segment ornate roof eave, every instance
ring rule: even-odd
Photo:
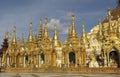
[[[113,48],[118,50],[119,53],[120,51],[120,47],[118,47],[118,46],[114,44],[115,45],[111,45],[106,48],[105,47],[105,52],[108,53],[110,53]]]

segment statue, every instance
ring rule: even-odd
[[[90,68],[93,67],[91,68],[97,67],[98,69],[99,65],[94,54],[92,52],[90,55],[91,62],[90,60],[89,66]]]

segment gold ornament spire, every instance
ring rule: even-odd
[[[38,45],[39,47],[42,41],[42,35],[43,37],[42,30],[42,19],[40,19],[40,23],[38,35]]]
[[[32,42],[33,40],[32,29],[32,20],[30,23],[30,30],[28,40],[28,42]]]
[[[14,35],[13,36],[12,43],[17,43],[16,34],[16,27],[15,25],[13,31]]]
[[[53,40],[58,40],[58,36],[56,26],[56,22],[54,25],[54,33]]]
[[[58,36],[56,26],[56,22],[54,25],[54,31],[53,42],[53,46],[61,46],[61,44]]]
[[[72,14],[72,26],[71,35],[73,36],[77,36],[76,30],[75,27],[75,16],[76,15]]]
[[[49,37],[48,32],[48,19],[49,18],[45,17],[45,21],[44,28],[44,37]]]
[[[89,43],[86,32],[85,31],[84,26],[84,22],[82,22],[82,32],[81,36],[80,41],[82,44],[89,44]]]

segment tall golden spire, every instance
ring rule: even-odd
[[[12,41],[13,44],[17,43],[16,36],[16,26],[14,26],[13,33],[14,33]]]
[[[76,15],[72,14],[72,26],[71,35],[73,36],[77,36],[76,30],[75,27],[75,16]]]
[[[56,26],[56,22],[54,25],[54,31],[53,42],[53,46],[61,46],[61,44],[58,36]]]
[[[82,22],[82,33],[81,37],[83,38],[87,36],[86,35],[84,27],[84,22]]]
[[[85,44],[89,44],[89,43],[86,32],[85,31],[84,26],[84,22],[82,22],[82,35],[81,33],[80,43]]]
[[[44,37],[49,37],[48,32],[48,19],[49,18],[45,17],[44,30]]]
[[[38,35],[38,46],[40,46],[42,41],[43,34],[42,27],[42,19],[40,19],[40,23]]]
[[[28,38],[28,42],[32,42],[33,40],[32,29],[32,22],[30,22],[30,30]]]
[[[54,25],[54,33],[53,40],[58,40],[58,36],[56,28],[56,22]]]

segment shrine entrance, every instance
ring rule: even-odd
[[[39,58],[40,62],[39,60],[40,64],[43,64],[44,62],[44,53],[41,53],[40,56],[40,60]]]
[[[75,53],[74,52],[70,52],[69,55],[69,63],[71,64],[75,64]]]
[[[110,63],[111,65],[115,66],[120,67],[119,62],[119,55],[118,51],[114,51],[116,50],[112,51],[109,53]]]

